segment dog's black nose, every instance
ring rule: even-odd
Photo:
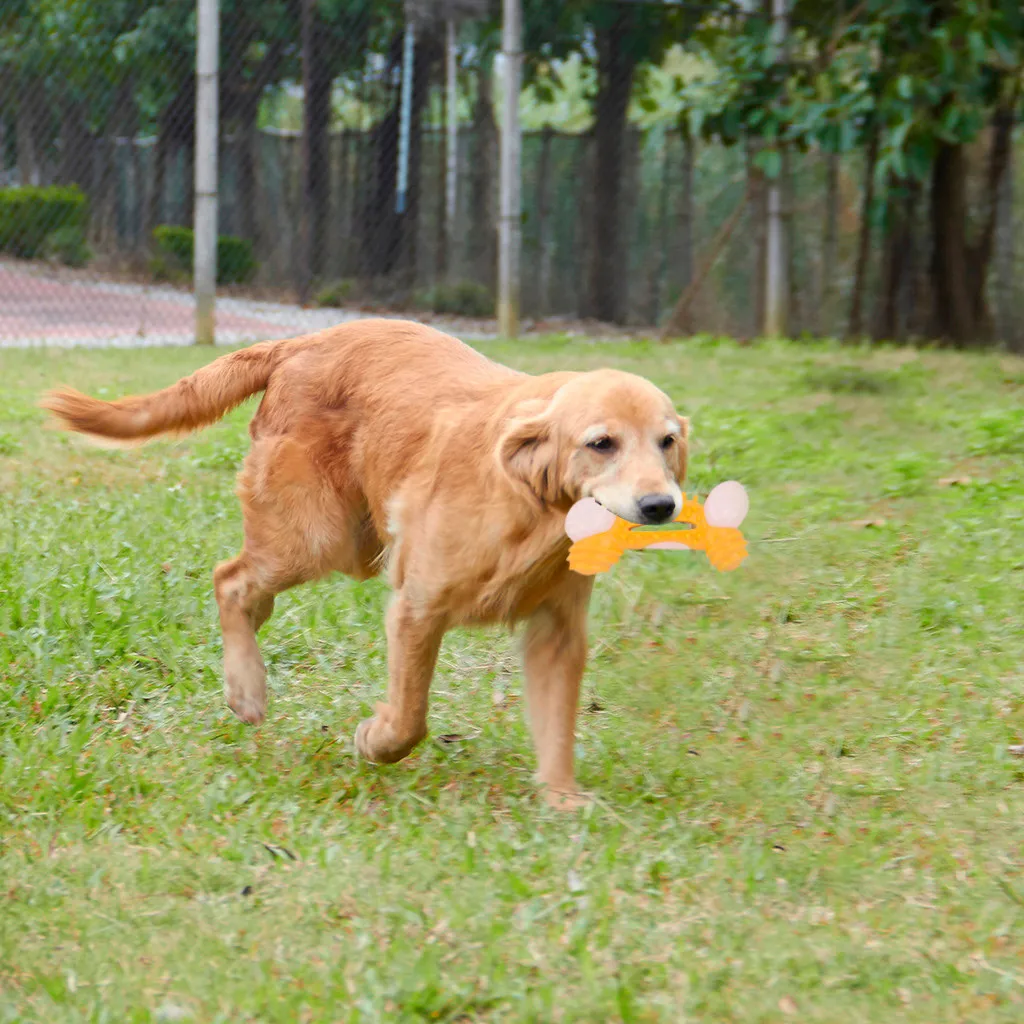
[[[662,523],[670,519],[675,511],[675,499],[669,494],[650,494],[642,497],[638,500],[638,507],[643,517],[650,523]]]

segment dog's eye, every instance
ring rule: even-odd
[[[660,447],[664,450],[670,449],[675,443],[676,439],[674,435],[667,435],[660,441]]]
[[[599,452],[612,452],[615,448],[615,443],[613,439],[607,436],[603,436],[587,443],[587,447]]]

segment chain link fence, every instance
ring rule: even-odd
[[[500,75],[494,5],[464,3],[454,32],[434,18],[417,27],[410,96],[406,204],[398,209],[405,6],[395,0],[321,0],[312,7],[313,30],[303,51],[300,0],[223,0],[221,7],[218,283],[217,339],[230,343],[315,329],[367,310],[488,320],[494,310]],[[124,0],[86,4],[62,0],[6,0],[0,10],[0,344],[160,344],[192,341],[191,263],[195,140],[195,10],[191,0]],[[694,143],[679,133],[676,119],[625,118],[616,173],[609,181],[595,108],[610,116],[584,88],[575,100],[589,114],[556,116],[525,132],[522,150],[522,314],[540,330],[595,316],[641,327],[662,324],[696,274],[704,283],[685,310],[687,330],[756,334],[763,298],[763,191],[745,148]],[[813,153],[792,157],[788,193],[791,332],[840,333],[846,328],[854,282],[865,173],[862,153],[841,159]],[[1010,181],[999,232],[1004,254],[993,282],[997,315],[1020,322],[1014,278],[1021,267],[1012,240],[1024,192]],[[445,59],[453,44],[456,76],[456,161],[450,161]]]

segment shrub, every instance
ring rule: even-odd
[[[217,279],[219,283],[244,283],[252,278],[257,266],[250,241],[234,236],[219,236],[217,246]]]
[[[193,231],[186,227],[171,225],[159,225],[153,229],[153,238],[158,255],[170,261],[170,269],[179,271],[184,274],[192,271],[194,244]]]
[[[475,317],[493,317],[495,305],[492,293],[486,286],[472,281],[460,281],[452,283],[441,283],[417,293],[413,303],[418,307],[442,314]]]
[[[75,228],[84,233],[88,217],[88,207],[86,197],[77,186],[30,187],[0,189],[0,250],[21,258],[34,258],[40,255],[48,236],[62,229]]]
[[[56,260],[69,267],[77,268],[85,266],[92,259],[92,253],[86,241],[84,229],[75,225],[67,225],[50,233],[44,243],[42,255],[47,258]]]
[[[156,253],[150,264],[151,270],[157,277],[171,279],[191,274],[193,269],[194,245],[194,234],[191,228],[169,225],[159,225],[153,231]],[[257,266],[250,241],[232,236],[219,236],[217,242],[217,282],[221,284],[242,283],[252,278]]]
[[[342,307],[347,301],[351,300],[356,289],[355,282],[350,279],[344,279],[333,283],[319,291],[314,298],[315,306],[320,307]]]

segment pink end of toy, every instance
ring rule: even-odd
[[[726,481],[713,488],[704,502],[704,512],[706,521],[710,526],[738,528],[744,520],[749,510],[749,499],[744,487],[736,481]]]
[[[603,507],[594,498],[585,498],[575,503],[568,512],[565,522],[565,532],[574,542],[605,532],[613,526],[616,519],[615,515]]]

